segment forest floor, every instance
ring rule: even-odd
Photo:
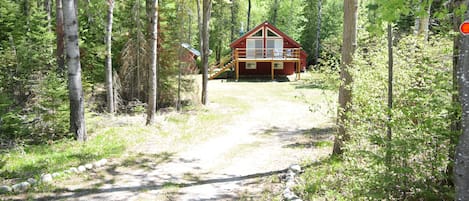
[[[112,158],[107,166],[76,176],[54,181],[53,190],[25,195],[16,195],[11,199],[67,200],[214,200],[282,200],[281,194],[283,186],[278,174],[284,172],[290,165],[314,161],[321,157],[326,156],[331,152],[331,146],[320,146],[324,144],[330,145],[333,126],[330,118],[328,97],[336,97],[330,92],[312,87],[302,81],[284,82],[263,82],[251,81],[229,82],[225,80],[214,80],[209,82],[209,104],[201,111],[194,112],[161,114],[158,118],[158,126],[143,140],[128,148],[122,157]],[[140,124],[144,122],[143,116],[135,116],[124,120]],[[197,113],[205,113],[204,117]]]

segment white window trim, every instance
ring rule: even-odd
[[[247,37],[248,38],[264,38],[265,35],[266,37],[266,30],[263,28],[261,28],[257,30]],[[262,30],[262,36],[253,36],[260,31]]]
[[[275,62],[273,63],[274,69],[279,70],[283,70],[284,68],[284,63],[282,62]],[[276,66],[277,63],[278,66]]]
[[[267,37],[265,38],[284,38],[282,37],[281,36],[281,35],[273,30],[267,27],[266,28],[264,35]],[[275,34],[278,36],[268,36],[268,31],[270,31]]]
[[[250,70],[255,70],[257,67],[257,62],[246,62],[245,69]],[[248,68],[249,64],[255,64],[253,66],[255,67],[249,67]]]

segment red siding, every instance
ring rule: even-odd
[[[271,63],[269,62],[257,62],[257,64],[256,69],[246,69],[245,66],[245,62],[240,62],[239,65],[239,71],[240,75],[271,75]],[[274,72],[275,75],[290,75],[295,73],[295,63],[293,62],[284,62],[284,65],[283,70],[278,69],[280,70],[275,69]]]
[[[262,28],[263,29],[269,28],[280,35],[283,39],[283,48],[301,48],[301,45],[282,32],[272,25],[267,22],[264,22],[248,32],[229,45],[233,50],[237,48],[246,48],[246,41],[247,37]],[[271,75],[271,62],[258,62],[256,69],[245,69],[245,63],[241,62],[239,65],[239,71],[240,75]],[[296,62],[284,62],[284,66],[283,70],[275,70],[274,74],[279,75],[290,75],[295,73],[296,66]],[[306,62],[307,54],[301,49],[300,60],[300,67],[303,71],[305,69],[307,64]],[[264,38],[264,44],[265,42],[265,36]]]

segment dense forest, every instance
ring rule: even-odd
[[[338,50],[338,40],[341,20],[335,13],[341,5],[340,1],[324,2],[320,7],[314,2],[305,2],[298,0],[284,2],[276,1],[272,2],[258,1],[241,2],[235,1],[214,1],[205,6],[212,11],[205,11],[201,1],[162,1],[157,4],[157,43],[156,72],[151,72],[152,36],[151,1],[75,1],[79,47],[79,59],[83,98],[86,110],[95,112],[128,113],[146,107],[149,100],[151,74],[157,75],[156,108],[169,107],[179,107],[180,103],[188,104],[201,101],[194,97],[190,100],[181,100],[181,92],[195,92],[194,79],[184,75],[195,74],[203,71],[205,65],[214,65],[230,54],[229,43],[261,22],[268,20],[296,40],[301,41],[310,56],[309,61],[312,65],[319,62],[319,38],[325,41],[325,56],[334,56],[334,51]],[[1,80],[2,102],[1,106],[2,116],[1,132],[3,136],[2,145],[23,142],[28,144],[70,137],[74,137],[75,131],[69,129],[70,121],[69,115],[70,105],[68,94],[67,80],[71,79],[67,66],[68,58],[65,44],[76,42],[64,40],[71,38],[65,35],[66,17],[61,1],[3,1],[1,13],[1,54],[2,61]],[[186,43],[201,51],[204,21],[210,21],[208,28],[210,56],[204,65],[203,54],[198,62],[200,69],[194,69],[179,59],[184,49],[181,44]],[[319,24],[317,12],[318,8],[322,9],[324,23]],[[322,27],[323,31],[319,34],[318,27]]]
[[[306,200],[325,199],[344,200],[468,200],[469,179],[469,146],[467,82],[469,37],[459,33],[459,26],[465,19],[469,21],[469,1],[463,0],[268,0],[166,0],[82,1],[62,0],[0,0],[0,149],[3,154],[22,146],[44,145],[63,140],[87,141],[86,122],[90,113],[115,116],[146,112],[147,124],[158,124],[154,114],[163,108],[197,107],[210,101],[210,91],[207,87],[207,72],[210,67],[220,63],[231,54],[229,44],[260,23],[268,21],[300,43],[308,55],[308,68],[312,73],[322,75],[316,81],[324,89],[338,92],[338,102],[331,118],[337,118],[337,128],[332,157],[311,165],[303,175],[303,182],[294,190]],[[201,52],[196,62],[196,67],[181,59],[186,50],[182,44],[188,44]]]

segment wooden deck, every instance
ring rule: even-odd
[[[236,48],[233,53],[233,59],[235,67],[236,76],[236,80],[240,79],[239,78],[239,62],[271,62],[271,78],[273,81],[275,76],[274,71],[274,62],[295,62],[296,66],[297,80],[301,79],[300,78],[300,54],[301,48]]]
[[[271,48],[236,48],[229,59],[224,59],[217,65],[209,69],[210,75],[210,80],[215,78],[224,72],[233,68],[233,66],[236,73],[235,79],[238,80],[239,78],[239,62],[271,62],[271,77],[273,81],[275,76],[274,71],[274,62],[295,62],[296,66],[297,80],[301,79],[300,78],[300,62],[301,64],[300,55],[301,48],[283,48],[279,49]]]

